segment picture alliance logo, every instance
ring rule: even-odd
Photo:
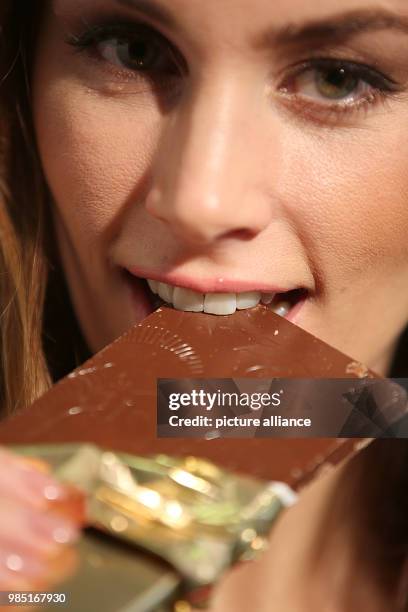
[[[312,420],[309,418],[297,418],[291,417],[287,418],[280,415],[272,415],[268,417],[260,418],[252,416],[237,416],[229,417],[225,416],[214,418],[204,415],[197,415],[193,417],[180,417],[176,414],[169,417],[169,424],[171,427],[188,428],[213,428],[217,429],[242,428],[242,429],[249,428],[308,428],[312,427]]]

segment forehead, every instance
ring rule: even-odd
[[[269,18],[277,23],[287,22],[288,19],[294,23],[305,20],[320,18],[324,19],[342,11],[365,10],[369,11],[384,10],[408,15],[408,4],[406,0],[258,0],[192,0],[52,0],[52,4],[56,13],[86,11],[92,9],[104,9],[125,8],[129,10],[140,10],[153,14],[171,16],[180,21],[191,21],[201,17],[205,19],[203,26],[210,19],[224,19],[223,23],[233,20],[241,20],[252,23],[262,24],[265,18]]]

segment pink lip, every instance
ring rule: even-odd
[[[274,285],[268,285],[264,283],[257,283],[253,281],[239,281],[220,277],[212,279],[193,279],[178,273],[172,273],[162,274],[151,271],[145,269],[132,267],[133,268],[126,268],[129,273],[139,278],[143,278],[185,288],[201,293],[238,293],[252,291],[257,291],[265,293],[285,293],[295,288],[285,288]]]

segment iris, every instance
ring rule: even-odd
[[[321,69],[316,72],[315,83],[320,94],[325,97],[331,99],[339,99],[346,98],[355,91],[359,83],[359,78],[344,68],[335,68]]]

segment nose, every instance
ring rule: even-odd
[[[265,229],[271,221],[272,211],[265,177],[271,174],[267,166],[274,163],[264,148],[265,136],[261,117],[254,106],[259,103],[255,96],[246,91],[238,79],[229,82],[220,75],[219,79],[215,79],[187,95],[172,112],[163,128],[158,155],[154,168],[150,193],[146,199],[146,209],[153,216],[166,223],[177,238],[190,245],[210,245],[222,239],[232,237],[246,239],[254,237]]]

